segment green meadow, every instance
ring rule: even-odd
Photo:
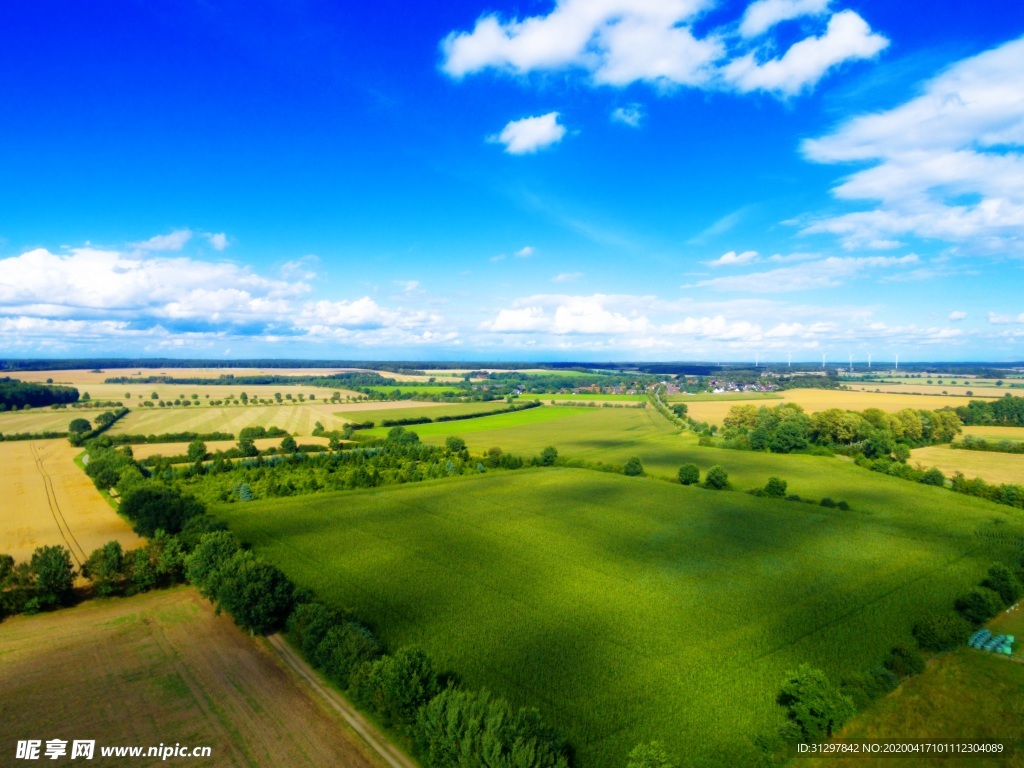
[[[469,686],[489,688],[519,704],[536,706],[572,743],[579,768],[621,768],[630,749],[639,742],[660,739],[684,766],[752,765],[759,755],[758,741],[775,733],[783,717],[774,697],[787,671],[806,661],[835,677],[875,667],[894,643],[910,642],[912,625],[932,612],[948,610],[956,596],[977,583],[993,560],[1017,556],[1024,538],[1019,511],[865,471],[838,459],[757,454],[703,448],[659,425],[656,412],[545,408],[417,429],[422,434],[497,420],[512,420],[503,439],[499,428],[461,431],[468,441],[521,450],[556,443],[566,456],[586,449],[611,461],[643,450],[654,476],[639,478],[561,467],[499,472],[402,486],[229,505],[214,510],[241,536],[303,586],[356,612],[390,647],[417,644]],[[847,499],[851,511],[664,482],[672,463],[690,456],[725,465],[738,488],[752,486],[773,473],[790,480],[799,494]]]
[[[340,409],[335,411],[336,415],[358,422],[372,421],[378,424],[385,420],[411,419],[425,417],[434,419],[445,416],[463,416],[471,414],[493,412],[511,407],[503,400],[487,402],[442,403],[396,408],[387,408],[347,411]],[[424,425],[415,425],[418,429]]]

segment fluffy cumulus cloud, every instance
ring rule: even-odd
[[[963,311],[951,311],[948,316],[949,320],[954,322],[961,321],[967,318],[967,313]]]
[[[489,142],[503,144],[506,153],[516,155],[531,154],[560,142],[566,133],[566,128],[559,121],[559,112],[551,112],[546,114],[510,121],[499,134],[488,137]]]
[[[615,108],[611,114],[611,120],[633,128],[639,128],[644,118],[644,111],[640,104],[631,104],[626,106]]]
[[[883,36],[873,32],[868,24],[854,11],[842,11],[831,16],[823,35],[806,38],[792,45],[781,57],[760,61],[757,54],[750,53],[732,61],[724,67],[723,75],[739,92],[761,91],[773,92],[783,96],[792,96],[816,84],[829,70],[846,61],[872,58],[888,46],[888,40]]]
[[[894,248],[910,236],[950,242],[963,251],[1009,253],[1024,256],[1024,106],[1024,37],[961,61],[924,84],[919,95],[892,110],[855,117],[828,135],[803,143],[804,156],[817,163],[855,163],[868,166],[849,175],[832,190],[839,200],[871,207],[805,223],[805,232],[836,234],[847,247]]]
[[[131,244],[124,249],[73,248],[56,253],[40,248],[0,260],[0,347],[17,347],[29,339],[34,346],[107,343],[201,344],[204,340],[240,337],[266,340],[281,337],[314,342],[342,338],[355,344],[397,343],[412,344],[458,336],[443,326],[443,319],[434,313],[383,307],[370,297],[332,301],[311,299],[312,288],[301,269],[285,269],[292,279],[275,279],[233,262],[209,260],[165,252],[183,250],[189,239],[178,232]]]
[[[828,0],[758,0],[750,5],[741,18],[697,33],[695,26],[716,3],[712,0],[556,0],[549,13],[521,18],[504,18],[492,12],[481,16],[470,31],[453,31],[442,42],[442,70],[455,79],[490,69],[519,75],[560,70],[581,71],[593,86],[625,87],[640,81],[658,86],[747,91],[757,90],[788,96],[815,85],[827,72],[846,61],[872,58],[887,45],[887,40],[870,29],[868,23],[851,10],[830,14]],[[810,36],[793,44],[781,57],[773,58],[777,43],[770,33],[782,21],[809,16],[826,25],[821,35]]]

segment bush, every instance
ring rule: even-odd
[[[828,508],[836,508],[836,502],[829,497],[826,497],[820,500],[820,506]]]
[[[924,671],[926,665],[923,657],[914,649],[904,646],[897,646],[892,648],[883,665],[899,678],[904,678],[919,674]]]
[[[678,471],[678,476],[679,480],[682,485],[691,485],[698,484],[700,480],[700,471],[696,464],[688,463],[681,466]]]
[[[239,550],[221,567],[215,596],[218,607],[228,611],[239,626],[254,634],[266,634],[282,627],[291,612],[294,602],[294,587],[288,578],[276,567],[255,557],[251,552]]]
[[[314,660],[317,667],[342,688],[346,689],[350,687],[352,673],[361,664],[373,661],[382,655],[382,648],[370,630],[358,622],[349,620],[330,627],[316,648],[314,654]]]
[[[957,599],[955,603],[955,609],[965,620],[976,626],[983,624],[997,614],[1004,607],[998,594],[989,589],[982,587],[974,589]]]
[[[707,471],[704,485],[706,488],[718,490],[726,489],[729,485],[727,472],[721,465],[714,465]]]
[[[60,546],[43,546],[36,548],[31,557],[30,568],[34,581],[34,608],[43,609],[65,605],[70,601],[75,573],[68,550]]]
[[[659,742],[654,741],[647,744],[637,745],[627,756],[627,768],[677,768],[677,763],[671,759]]]
[[[765,485],[764,490],[765,495],[780,498],[786,496],[787,482],[776,477],[770,477]]]
[[[330,608],[320,602],[306,602],[298,605],[289,617],[286,626],[288,634],[291,640],[300,650],[307,661],[314,664],[317,649],[330,629],[345,620],[345,616],[339,612]]]
[[[945,475],[937,468],[931,468],[924,473],[920,482],[923,484],[944,487],[946,482]]]
[[[628,476],[640,476],[644,474],[643,466],[639,457],[633,456],[628,459],[624,467],[624,474]]]
[[[844,500],[839,500],[841,501],[836,502],[836,508],[846,512],[850,509],[850,505]]]
[[[969,638],[971,631],[971,626],[963,617],[955,614],[951,614],[928,618],[913,627],[913,635],[922,649],[936,653],[948,651],[965,643]]]
[[[558,453],[556,448],[552,446],[548,446],[541,451],[540,458],[540,464],[543,466],[553,466],[558,456]]]

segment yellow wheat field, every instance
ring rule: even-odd
[[[0,552],[12,555],[16,561],[28,560],[36,547],[44,545],[62,545],[72,552],[74,563],[79,564],[94,550],[111,540],[117,540],[127,549],[144,543],[101,496],[88,477],[73,461],[80,449],[71,447],[65,439],[0,443],[0,464],[4,469],[0,481]]]
[[[949,477],[959,471],[969,478],[979,477],[990,483],[1003,484],[1001,483],[1024,484],[1024,454],[1013,454],[994,452],[961,450],[953,449],[946,445],[939,445],[912,450],[911,464],[919,463],[925,468],[936,467]]]

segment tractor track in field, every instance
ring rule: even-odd
[[[276,651],[288,667],[306,683],[319,696],[326,702],[328,706],[342,716],[347,723],[380,758],[391,768],[419,768],[419,765],[388,741],[386,737],[360,714],[339,694],[322,683],[317,674],[287,643],[281,635],[275,634],[266,638],[271,647]]]
[[[59,532],[72,556],[80,567],[87,555],[84,549],[75,537],[63,514],[58,501],[51,477],[44,467],[44,457],[40,456],[38,449],[34,442],[30,442],[30,448],[35,465],[42,478],[49,508]],[[81,558],[75,550],[75,546],[81,554]]]

